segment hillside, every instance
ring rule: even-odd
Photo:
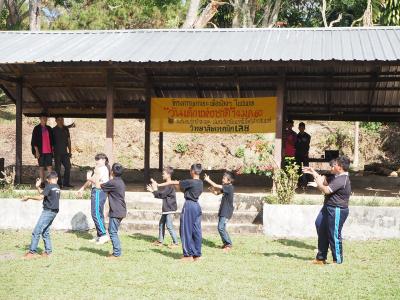
[[[273,140],[273,135],[242,134],[230,135],[212,134],[208,135],[200,134],[185,134],[165,133],[164,138],[164,164],[184,169],[194,162],[201,162],[206,167],[212,169],[237,169],[248,162],[246,148],[250,148],[254,141],[262,140],[268,145]],[[306,131],[312,135],[311,157],[321,157],[325,149],[342,149],[345,154],[352,157],[354,122],[306,122]],[[103,151],[105,136],[105,120],[95,119],[75,119],[75,128],[71,129],[73,156],[72,163],[77,166],[85,166],[92,165],[94,155],[98,152]],[[144,129],[144,122],[140,120],[115,120],[115,159],[130,169],[143,169]],[[397,133],[388,127],[382,126],[383,130],[360,128],[360,165],[374,161],[385,160],[396,161],[399,137],[389,137],[390,145],[388,146],[388,132]],[[1,106],[0,113],[0,144],[1,142],[0,157],[4,157],[7,165],[14,164],[15,142],[15,109],[13,105]],[[23,117],[23,164],[35,166],[36,162],[30,151],[30,142],[32,129],[38,122],[38,118],[31,118]],[[151,168],[158,168],[158,134],[154,133],[151,136]],[[49,125],[55,126],[54,118],[49,118]]]

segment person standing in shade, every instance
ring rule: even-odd
[[[324,204],[315,222],[318,236],[318,252],[313,263],[321,265],[326,264],[328,249],[330,247],[332,254],[334,263],[339,264],[343,263],[342,228],[349,214],[349,210],[348,206],[351,193],[351,185],[348,171],[350,164],[349,158],[342,156],[330,162],[331,172],[332,176],[326,178],[318,174],[313,168],[309,167],[303,168],[303,172],[313,175],[318,188],[325,195]]]
[[[301,176],[299,179],[299,185],[303,187],[307,186],[307,175],[309,174],[302,174],[301,169],[303,167],[308,167],[309,165],[309,155],[311,136],[307,133],[305,131],[305,124],[304,122],[300,122],[298,127],[299,131],[297,135],[297,137],[295,147],[295,157],[296,163],[299,167],[299,173]]]
[[[61,188],[64,187],[70,188],[74,187],[70,184],[70,176],[71,164],[70,160],[72,156],[70,135],[68,127],[64,125],[64,118],[59,116],[55,118],[57,125],[53,128],[54,140],[54,152],[55,170],[58,175],[58,184]],[[64,176],[61,175],[61,164],[64,168]]]
[[[52,163],[54,147],[54,139],[53,132],[51,127],[47,125],[47,121],[48,117],[47,114],[42,112],[40,115],[40,124],[34,127],[32,134],[31,143],[32,153],[38,161],[40,178],[41,180],[41,188],[44,188],[45,184],[45,170],[50,173],[52,170]]]

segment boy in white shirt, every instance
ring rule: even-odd
[[[87,180],[83,186],[79,190],[77,194],[81,196],[84,190],[87,186],[91,185],[91,210],[92,218],[96,227],[97,235],[92,241],[98,244],[103,244],[109,241],[109,238],[106,231],[104,219],[104,207],[106,200],[107,196],[104,191],[99,186],[109,181],[109,176],[110,174],[108,157],[104,153],[100,153],[95,156],[95,161],[96,165],[94,171],[89,171],[87,174]]]

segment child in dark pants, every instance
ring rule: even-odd
[[[201,219],[202,212],[198,201],[200,196],[203,191],[203,182],[200,178],[202,168],[201,164],[193,164],[190,169],[190,172],[192,179],[177,181],[166,182],[157,186],[179,185],[180,189],[184,192],[185,202],[181,212],[180,227],[180,233],[183,251],[183,255],[182,260],[187,261],[195,261],[199,260],[202,254],[201,250],[202,242]]]
[[[121,177],[123,172],[123,168],[121,164],[117,163],[113,163],[111,170],[111,179],[107,182],[100,185],[103,191],[108,194],[109,206],[109,227],[108,229],[113,248],[113,253],[108,256],[108,258],[115,258],[120,257],[122,253],[120,241],[118,235],[118,230],[121,223],[122,219],[126,217],[127,212],[125,198],[125,192],[126,188],[124,182]]]
[[[26,201],[30,199],[35,200],[43,200],[43,210],[39,219],[32,233],[32,238],[28,253],[25,254],[24,258],[29,259],[34,258],[38,256],[37,251],[40,236],[42,236],[44,242],[45,250],[41,257],[48,257],[52,252],[52,247],[50,235],[50,227],[56,216],[59,210],[60,189],[57,183],[58,177],[56,172],[52,171],[47,175],[47,184],[43,191],[41,188],[41,179],[36,180],[36,187],[38,191],[41,195],[37,196],[29,196],[23,197],[22,201]]]
[[[342,228],[348,216],[349,212],[348,204],[351,193],[351,186],[348,171],[350,164],[350,160],[346,157],[342,156],[330,162],[331,172],[334,176],[327,178],[319,175],[316,171],[311,168],[304,168],[304,172],[306,172],[313,175],[318,188],[325,194],[324,204],[315,222],[318,235],[318,253],[313,263],[316,264],[326,264],[328,248],[330,247],[333,258],[333,262],[339,264],[343,263]]]
[[[219,219],[218,226],[218,230],[223,243],[223,251],[228,252],[232,247],[232,242],[228,233],[226,229],[226,225],[229,220],[232,217],[234,209],[233,202],[234,193],[234,189],[233,185],[234,177],[233,173],[226,171],[223,176],[222,181],[222,185],[219,185],[212,181],[209,176],[205,174],[204,180],[212,186],[211,190],[215,195],[223,194],[218,214]]]
[[[177,210],[176,194],[175,189],[172,185],[166,186],[162,190],[158,190],[157,184],[152,178],[152,184],[147,186],[147,190],[153,193],[154,197],[157,198],[162,199],[162,214],[159,223],[159,236],[158,240],[154,244],[157,246],[162,246],[164,241],[165,235],[165,226],[166,226],[170,234],[173,241],[173,244],[168,247],[173,248],[178,247],[178,240],[173,224],[173,215]],[[173,167],[167,167],[163,170],[162,177],[165,182],[170,182],[173,171]]]

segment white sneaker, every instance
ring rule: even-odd
[[[98,241],[96,243],[97,245],[101,245],[107,243],[110,239],[108,235],[104,235],[100,237],[99,237]]]
[[[89,240],[90,243],[94,243],[98,242],[99,238],[97,237],[92,238],[94,239]]]

